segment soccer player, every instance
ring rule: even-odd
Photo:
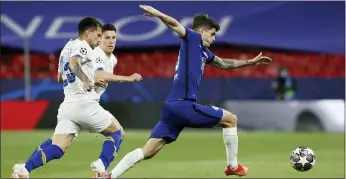
[[[98,80],[108,82],[136,82],[142,80],[142,76],[136,73],[135,73],[130,76],[113,75],[113,70],[117,63],[117,58],[112,54],[115,48],[116,42],[116,27],[112,24],[105,24],[102,28],[102,33],[101,42],[99,46],[95,48],[94,52],[97,54],[96,62],[96,66],[95,79]],[[102,155],[96,161],[92,162],[91,167],[93,171],[93,178],[107,177],[107,173],[106,171],[111,161],[113,161],[116,154],[109,159],[110,160],[105,159]],[[107,87],[101,84],[95,87],[95,91],[101,96],[105,91]],[[119,122],[113,117],[114,121],[121,130],[122,134],[121,140],[119,146],[115,146],[117,147],[115,152],[118,153],[122,139],[124,136],[124,131]],[[112,138],[107,138],[104,144],[104,148],[108,146],[105,144],[112,141]]]
[[[271,62],[271,59],[260,54],[255,58],[248,60],[242,60],[224,59],[214,55],[208,48],[215,40],[216,33],[220,28],[217,22],[206,14],[199,14],[194,17],[192,29],[185,28],[175,19],[161,12],[150,6],[139,5],[145,11],[144,15],[158,18],[169,28],[176,32],[182,39],[182,43],[180,47],[179,56],[176,66],[172,90],[166,99],[161,112],[161,118],[152,131],[150,138],[143,147],[134,150],[126,155],[111,171],[111,178],[117,178],[140,161],[154,157],[164,146],[176,140],[181,132],[185,127],[198,128],[211,128],[217,125],[223,128],[223,138],[226,149],[227,161],[227,166],[223,172],[227,175],[232,175],[245,176],[248,172],[248,168],[238,164],[237,156],[238,152],[237,117],[229,111],[213,106],[204,106],[197,103],[197,93],[204,69],[204,64],[210,64],[222,69],[231,69],[262,64],[267,64]]]
[[[68,42],[63,49],[60,56],[59,71],[62,75],[65,97],[63,102],[59,108],[57,118],[57,124],[50,144],[50,140],[43,142],[40,150],[35,151],[26,162],[25,164],[15,164],[13,168],[12,178],[29,178],[29,173],[33,170],[55,159],[60,159],[78,134],[82,128],[89,130],[89,132],[100,133],[106,136],[109,140],[104,143],[101,155],[108,163],[111,160],[114,152],[120,143],[121,137],[121,132],[119,127],[114,121],[113,116],[99,105],[99,95],[94,91],[95,80],[94,82],[96,54],[93,49],[100,43],[102,32],[102,25],[95,17],[86,17],[81,20],[78,25],[78,30],[79,34],[77,39]]]

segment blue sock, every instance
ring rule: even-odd
[[[119,150],[121,141],[121,130],[119,130],[107,136],[102,148],[101,155],[100,153],[99,159],[101,159],[106,169],[106,171],[109,165],[114,159],[117,151]],[[116,150],[115,148],[116,146]]]
[[[117,154],[120,149],[121,144],[123,140],[121,138],[119,144],[120,145],[116,148],[116,152]]]
[[[31,158],[34,154],[35,156],[35,153],[40,151],[45,148],[51,145],[52,143],[52,139],[50,138],[48,139],[39,145],[35,150],[34,152],[33,150],[33,152],[29,158]]]
[[[115,152],[116,152],[117,154],[120,149],[120,145],[121,147],[122,140],[120,140],[119,145],[119,147],[117,147]],[[115,157],[113,154],[110,160],[111,161],[110,164],[115,158]],[[108,165],[106,169],[108,168],[109,164]]]
[[[36,152],[32,157],[30,157],[26,163],[26,169],[30,172],[35,169],[45,164],[54,159],[58,159],[62,157],[64,153],[62,149],[56,145],[53,144],[48,147],[45,148],[40,151]]]

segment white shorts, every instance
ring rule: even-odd
[[[69,134],[73,133],[76,137],[82,128],[87,130],[92,133],[98,133],[106,129],[111,123],[113,119],[115,119],[113,115],[109,111],[105,110],[102,106],[100,106],[99,102],[94,100],[89,100],[87,101],[73,102],[67,103],[69,102],[63,102],[59,107],[57,119],[58,119],[56,128],[55,129],[54,135],[61,134]]]

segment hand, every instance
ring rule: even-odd
[[[139,74],[135,73],[130,76],[129,77],[131,82],[137,82],[142,80],[142,76]]]
[[[250,60],[249,60],[252,65],[256,65],[269,64],[272,60],[271,58],[264,56],[262,56],[262,51],[259,55],[254,58]]]
[[[151,6],[145,5],[140,5],[139,7],[143,9],[144,10],[145,10],[144,16],[155,17],[157,17],[161,15],[161,12],[157,10]]]
[[[96,79],[95,84],[96,87],[100,87],[105,88],[107,86],[107,82],[103,79]]]
[[[94,87],[94,83],[90,81],[85,81],[87,82],[83,82],[83,85],[84,91],[88,91],[88,92],[92,90]]]

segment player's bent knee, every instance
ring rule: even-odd
[[[120,140],[122,137],[121,130],[119,130],[117,131],[112,133],[106,136],[106,140],[109,140],[114,142]]]
[[[228,111],[224,110],[223,112],[223,116],[220,122],[220,126],[224,128],[236,127],[237,125],[237,116],[234,114]]]
[[[121,140],[123,140],[125,136],[126,133],[125,132],[122,127],[121,132]]]
[[[113,119],[112,121],[108,127],[100,133],[104,134],[103,135],[107,136],[115,132],[120,130],[121,128],[122,127],[115,122],[114,121]]]

